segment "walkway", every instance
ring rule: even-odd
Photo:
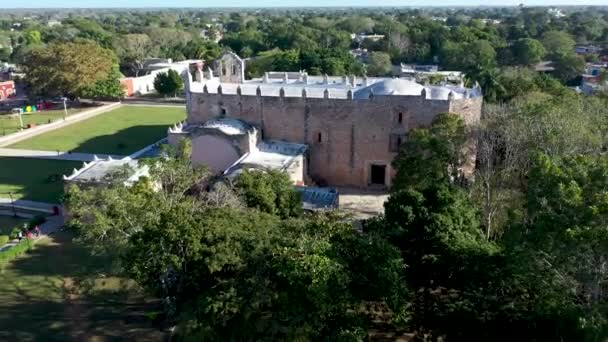
[[[59,230],[64,224],[64,220],[63,216],[48,216],[47,221],[39,226],[41,231],[41,237],[52,234]],[[2,252],[6,249],[10,248],[18,244],[20,240],[15,239],[0,247],[0,252]]]
[[[40,212],[49,213],[54,213],[53,209],[55,206],[59,206],[58,204],[26,200],[18,199],[13,202],[8,198],[0,198],[0,207],[5,207],[5,210],[9,210],[13,207],[24,210],[36,211]]]
[[[5,157],[22,157],[31,158],[50,159],[87,162],[95,160],[95,156],[101,159],[106,159],[110,157],[114,159],[121,159],[126,156],[120,155],[96,154],[74,152],[74,153],[62,151],[53,151],[31,150],[20,149],[0,148],[0,156]]]

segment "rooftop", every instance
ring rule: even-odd
[[[295,158],[303,154],[307,149],[307,145],[290,143],[278,141],[263,141],[252,151],[245,154],[224,172],[224,176],[234,177],[244,169],[267,169],[286,170],[291,164]]]
[[[148,167],[140,167],[137,160],[127,157],[119,160],[110,159],[97,159],[89,163],[84,163],[82,168],[78,170],[74,169],[73,173],[68,176],[64,176],[65,181],[90,183],[88,182],[103,183],[110,183],[114,180],[114,176],[123,179],[123,184],[131,184],[137,181],[140,177],[148,175]]]
[[[327,91],[327,98],[338,99],[348,99],[348,90],[352,91],[353,99],[368,99],[371,92],[378,96],[420,96],[424,88],[426,92],[426,100],[447,100],[451,91],[456,99],[481,96],[481,91],[478,87],[470,89],[465,87],[449,85],[427,86],[402,78],[374,78],[370,77],[360,78],[341,76],[308,76],[302,73],[300,78],[293,77],[292,73],[282,73],[284,78],[272,77],[269,72],[266,77],[243,81],[245,83],[222,83],[216,78],[202,82],[194,82],[190,84],[190,91],[201,93],[206,91],[211,94],[217,94],[221,85],[221,94],[238,94],[239,90],[242,96],[255,96],[259,90],[262,96],[280,97],[282,91],[284,97],[295,97],[324,98]]]
[[[252,129],[252,126],[242,120],[230,118],[223,118],[219,119],[214,119],[206,122],[201,128],[216,129],[227,135],[243,135]]]
[[[339,195],[337,190],[333,188],[306,187],[302,186],[297,186],[296,188],[301,195],[302,205],[305,210],[309,210],[313,211],[320,210],[334,209],[338,208],[339,202]]]

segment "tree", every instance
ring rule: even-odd
[[[153,56],[159,48],[153,44],[151,38],[146,34],[126,34],[115,41],[115,48],[122,64],[128,66],[132,72],[136,77],[139,76],[139,72],[143,69],[143,63],[145,58]]]
[[[460,179],[460,171],[464,162],[464,149],[467,138],[467,134],[462,117],[451,114],[440,114],[433,121],[430,128],[419,128],[411,131],[400,149],[398,156],[393,160],[393,167],[398,171],[393,181],[393,187],[397,189],[411,186],[417,188],[425,188],[429,185],[449,182]]]
[[[45,48],[35,49],[27,53],[23,66],[26,75],[26,79],[34,93],[46,96],[60,95],[75,96],[81,96],[86,89],[92,86],[97,82],[106,79],[112,70],[112,65],[116,62],[114,54],[109,50],[102,48],[95,43],[89,42],[81,43],[56,43]]]
[[[157,74],[154,80],[154,87],[157,92],[163,96],[172,95],[176,97],[178,92],[183,88],[183,81],[179,74],[174,70],[172,69],[167,72],[161,72]]]
[[[27,45],[40,45],[42,42],[42,37],[40,32],[36,30],[31,30],[27,32],[26,31],[25,37]]]
[[[118,256],[124,272],[147,290],[162,300],[168,319],[179,326],[180,337],[193,340],[261,339],[292,340],[315,340],[327,338],[333,340],[364,340],[367,334],[365,315],[358,308],[363,301],[386,301],[401,309],[407,306],[400,304],[406,289],[399,280],[404,267],[397,250],[378,237],[357,232],[343,216],[332,213],[286,220],[259,210],[212,204],[202,193],[208,174],[189,163],[186,145],[177,156],[147,162],[150,175],[129,187],[111,183],[107,186],[81,189],[76,186],[70,188],[68,196],[71,223],[80,241],[106,247],[105,251]],[[278,188],[293,191],[291,185],[283,184]],[[281,178],[275,174],[270,179]],[[261,178],[251,177],[254,182]]]
[[[555,60],[553,65],[555,69],[553,73],[557,78],[564,82],[570,81],[583,73],[586,65],[584,58],[580,56],[573,53],[561,55]]]
[[[82,96],[86,98],[116,99],[122,99],[125,95],[125,90],[123,86],[120,81],[124,76],[120,73],[118,65],[114,65],[109,75],[106,79],[100,80],[91,86],[83,90]]]
[[[387,53],[379,52],[372,52],[369,59],[369,63],[367,67],[367,74],[371,76],[386,76],[390,74],[392,69],[392,65],[390,57]]]
[[[548,31],[543,34],[542,39],[542,43],[548,53],[550,58],[554,59],[566,55],[571,55],[574,51],[575,46],[576,42],[574,40],[567,32],[561,31]]]
[[[286,173],[274,170],[266,171],[244,171],[235,179],[234,186],[237,192],[242,196],[249,207],[284,218],[300,216],[303,212],[300,196],[289,177]]]
[[[7,47],[0,47],[0,61],[7,62],[11,56],[11,49]]]
[[[538,63],[542,60],[545,55],[546,51],[544,47],[540,41],[534,39],[528,38],[522,38],[515,42],[513,49],[514,50],[513,55],[515,60],[518,64],[523,65],[529,66],[534,65]]]

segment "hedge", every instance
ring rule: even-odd
[[[7,243],[10,239],[8,235],[0,235],[0,247]]]

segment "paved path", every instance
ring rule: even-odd
[[[63,216],[48,216],[46,222],[40,225],[41,235],[39,238],[34,238],[34,243],[38,239],[47,235],[49,235],[54,233],[63,227],[64,223],[64,219]],[[18,244],[20,240],[15,239],[0,247],[0,253],[9,248]]]
[[[96,107],[82,111],[82,112],[68,116],[65,120],[57,120],[51,123],[37,126],[33,128],[27,129],[0,137],[0,147],[5,147],[30,138],[34,136],[67,126],[74,123],[85,120],[120,107],[121,103],[120,102],[106,103],[104,102],[102,106]]]
[[[121,159],[126,156],[120,155],[96,154],[74,152],[73,153],[62,151],[53,151],[31,150],[20,149],[0,148],[0,156],[7,157],[24,157],[29,158],[50,159],[74,161],[81,161],[86,162],[93,161],[96,156],[101,159],[106,159],[110,157],[114,159]]]
[[[0,198],[0,206],[8,208],[4,210],[10,210],[13,206],[18,209],[23,209],[27,210],[43,212],[48,213],[53,213],[53,209],[55,206],[59,206],[58,204],[42,202],[33,201],[25,200],[18,199],[13,202],[8,198]]]

